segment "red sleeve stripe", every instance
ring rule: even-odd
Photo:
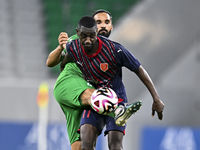
[[[72,48],[72,46],[70,46],[71,51],[75,57],[76,61],[78,61],[78,59],[75,54]]]
[[[79,49],[78,40],[75,41],[77,49],[77,50],[79,57],[81,60],[82,63],[83,61],[82,60],[82,56],[81,58]]]

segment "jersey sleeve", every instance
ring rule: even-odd
[[[68,53],[70,53],[70,48],[71,42],[68,42],[66,46],[66,53],[70,54]]]
[[[79,38],[77,34],[74,35],[70,37],[66,46],[66,53],[69,53],[67,54],[71,55],[71,49],[70,48],[73,42],[74,41],[78,39]],[[71,57],[72,56],[70,56],[70,57]]]
[[[141,65],[140,63],[134,55],[124,47],[120,44],[116,43],[115,46],[115,48],[116,52],[115,50],[117,60],[116,60],[118,65],[122,66],[123,68],[123,66],[127,68],[132,71],[136,71],[139,67]]]
[[[77,34],[75,34],[68,39],[68,43],[69,43],[73,40],[75,40],[79,38]],[[66,45],[66,48],[62,51],[61,56],[61,62],[63,60],[66,54],[67,53],[68,53],[66,49],[67,47]]]

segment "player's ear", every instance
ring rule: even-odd
[[[79,31],[77,27],[76,30],[77,35],[79,35]]]
[[[112,24],[111,31],[113,30],[113,26]]]

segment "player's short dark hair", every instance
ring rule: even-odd
[[[101,13],[107,13],[110,17],[112,21],[112,16],[110,12],[103,9],[98,9],[100,10],[96,10],[92,15],[93,18],[96,14]]]
[[[89,16],[85,16],[83,17],[79,20],[78,27],[79,29],[82,25],[83,26],[87,28],[91,28],[95,26],[97,27],[97,24],[93,17]]]

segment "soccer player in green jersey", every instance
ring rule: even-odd
[[[83,110],[87,107],[91,105],[90,101],[92,93],[95,91],[94,87],[86,81],[83,78],[82,72],[80,70],[74,62],[69,62],[62,71],[59,76],[55,84],[54,89],[54,96],[57,101],[59,104],[65,115],[67,123],[67,130],[70,143],[71,147],[71,150],[81,150],[80,134],[78,133],[77,132],[79,128]],[[59,46],[53,51],[53,55],[50,54],[50,59],[51,61],[51,56],[54,56],[53,59],[57,57],[59,61],[52,61],[53,66],[59,63],[59,62],[65,54],[65,42],[69,40],[68,39],[67,34],[63,32],[59,36],[58,40],[59,42]],[[76,39],[76,35],[74,35],[74,36],[69,39]]]

